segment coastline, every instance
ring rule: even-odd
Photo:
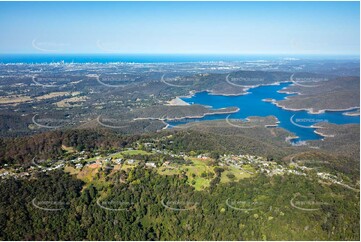
[[[314,108],[289,108],[283,105],[280,105],[277,100],[271,99],[264,99],[261,101],[269,102],[273,104],[282,109],[292,111],[307,111],[307,113],[312,114],[322,114],[326,112],[338,112],[349,111],[360,108],[360,107],[341,108],[339,109],[321,109],[317,111],[314,111]],[[345,114],[344,112],[344,115],[354,116],[358,116],[361,114]]]
[[[233,111],[217,111],[210,113],[204,113],[203,115],[195,116],[185,116],[177,118],[167,118],[169,119],[163,118],[156,118],[152,117],[140,118],[135,118],[132,120],[159,120],[165,122],[166,120],[170,121],[174,121],[186,119],[192,119],[203,118],[206,116],[211,115],[228,114],[236,113],[241,109],[237,108]],[[226,109],[228,108],[220,108],[222,109],[217,109],[219,110]]]
[[[247,92],[251,89],[256,88],[263,86],[278,86],[285,83],[290,83],[291,86],[292,82],[288,81],[284,81],[282,82],[276,82],[268,84],[261,84],[249,86],[243,86],[243,93],[228,94],[226,93],[218,93],[213,90],[205,89],[207,90],[197,91],[193,90],[189,92],[189,95],[182,96],[178,96],[175,98],[191,98],[197,94],[197,93],[206,92],[210,95],[223,96],[242,96],[246,95],[251,94],[251,92]],[[295,94],[293,93],[285,93],[288,94]],[[278,91],[277,92],[284,90],[282,89]]]
[[[186,106],[190,105],[190,104],[184,101],[179,97],[177,97],[173,99],[169,101],[168,101],[166,105],[169,106]]]
[[[264,86],[278,86],[285,83],[289,83],[292,84],[292,82],[288,81],[284,81],[282,82],[276,82],[268,84],[262,84],[254,85],[248,86],[250,85],[245,85],[243,86],[243,90],[245,93],[233,94],[215,93],[214,91],[210,91],[208,90],[205,92],[207,92],[211,95],[228,96],[240,96],[250,94],[252,93],[248,91],[251,89],[256,88]]]
[[[181,99],[182,98],[190,98],[194,97],[197,93],[207,92],[209,95],[220,96],[241,96],[251,94],[251,92],[238,93],[234,94],[217,93],[212,90],[211,90],[205,89],[207,90],[197,91],[190,91],[189,95],[183,96],[176,96]],[[248,90],[247,88],[246,92]]]
[[[344,112],[343,115],[348,116],[360,116],[360,111],[359,109],[357,113],[356,111],[354,112]]]
[[[278,119],[277,117],[274,117],[278,120],[275,122],[275,124],[266,125],[268,124],[264,125],[266,128],[272,128],[279,127],[280,122],[281,123]]]
[[[336,135],[327,135],[322,133],[316,129],[315,131],[314,129],[314,133],[315,133],[325,138],[328,137],[333,137]],[[319,129],[323,128],[321,127],[317,128]],[[323,138],[322,140],[324,140]]]
[[[344,111],[347,113],[343,113],[343,115],[350,116],[360,116],[360,114],[354,113],[349,113],[346,111],[350,111],[356,109],[360,109],[360,107],[341,108],[339,109],[321,109],[317,111],[314,111],[314,108],[289,108],[284,105],[278,104],[280,103],[277,102],[281,100],[269,99],[262,99],[262,101],[271,103],[282,109],[292,111],[307,111],[307,113],[312,114],[322,114],[326,112],[340,112]],[[180,102],[185,103],[188,105],[192,105],[180,99],[182,98],[191,98],[197,94],[198,93],[202,92],[206,92],[210,95],[229,96],[241,96],[249,94],[251,94],[252,93],[247,90],[258,87],[263,86],[281,85],[283,83],[290,83],[291,86],[293,84],[288,81],[284,81],[286,82],[277,82],[270,84],[263,84],[251,86],[245,86],[247,87],[243,90],[247,91],[245,93],[233,94],[216,93],[212,90],[194,91],[190,91],[190,94],[186,96],[178,96],[174,99],[179,99],[182,101]],[[292,94],[301,95],[301,93],[297,92],[291,92],[285,91],[285,87],[283,89],[276,91],[280,93],[292,95]],[[285,100],[289,99],[286,96],[284,100]],[[208,108],[209,108],[209,106],[201,105],[204,106]],[[194,117],[197,118],[202,118],[200,117]]]
[[[315,115],[320,114],[327,112],[344,112],[343,115],[350,116],[360,116],[359,112],[360,108],[359,106],[344,108],[327,108],[323,109],[307,108],[289,108],[285,106],[287,105],[282,105],[278,103],[280,100],[276,100],[272,98],[266,98],[261,100],[263,101],[271,103],[284,110],[295,111],[305,111],[309,114]],[[210,95],[229,96],[241,96],[246,95],[252,92],[248,92],[240,94],[219,94],[209,90],[197,91],[193,91],[188,92],[191,93],[187,96],[182,96],[176,97],[180,99],[181,97],[190,98],[201,92],[206,92]],[[196,116],[188,116],[177,118],[168,119],[169,121],[180,120],[190,118],[188,119],[193,119],[202,118],[208,115],[224,114],[231,113],[239,112],[239,108],[237,111],[226,112],[222,112],[206,113],[204,115]],[[324,128],[322,126],[312,125],[311,127],[314,133],[321,137],[321,141],[322,140],[327,137],[333,137],[336,135],[331,135],[322,133],[320,129]],[[255,88],[261,86],[281,85],[281,83],[289,83],[289,81],[285,82],[278,82],[271,84],[264,85],[264,84],[252,86],[248,86],[243,90],[250,90],[251,88]],[[290,92],[285,90],[286,88],[281,89],[276,92],[287,94],[291,94],[302,95],[301,93],[297,92]],[[279,120],[276,124],[264,125],[264,127],[268,128],[275,127],[279,127]],[[300,137],[296,136],[291,138],[291,141]],[[283,100],[287,100],[289,97],[285,97]],[[202,105],[203,106],[208,108],[208,106]]]

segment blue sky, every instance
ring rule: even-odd
[[[138,53],[222,54],[330,54],[359,55],[360,41],[359,2],[37,2],[33,3],[19,2],[0,2],[0,28],[2,33],[0,40],[0,53]]]

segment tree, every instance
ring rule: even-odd
[[[234,180],[235,179],[235,175],[232,173],[227,173],[226,175],[229,179]]]

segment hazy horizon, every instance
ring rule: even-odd
[[[359,56],[360,44],[359,2],[35,2],[1,2],[0,27],[6,35],[0,39],[0,54],[121,54],[162,55],[327,55]]]

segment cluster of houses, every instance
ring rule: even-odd
[[[269,176],[291,174],[302,176],[306,176],[308,171],[314,170],[314,168],[310,168],[305,166],[301,166],[296,163],[292,162],[289,167],[285,167],[281,165],[276,163],[277,162],[268,161],[264,158],[256,156],[248,155],[224,155],[220,157],[221,162],[218,164],[222,166],[227,165],[233,166],[243,171],[247,170],[242,169],[242,165],[250,165],[255,168],[257,172],[265,174]],[[322,179],[326,180],[335,184],[345,185],[342,179],[334,175],[324,172],[316,172],[317,176]]]
[[[340,184],[344,181],[340,178],[338,178],[338,177],[328,173],[322,172],[317,172],[317,176],[325,180],[327,180],[333,183]]]
[[[15,173],[17,172],[12,172],[5,170],[7,171],[0,171],[0,178],[4,179],[9,177],[18,178],[23,178],[31,176],[29,172],[21,172]]]
[[[85,160],[81,158],[76,160],[72,160],[71,162],[75,163],[75,168],[77,169],[81,169],[86,166],[95,167],[105,166],[108,168],[113,168],[113,165],[122,165],[124,164],[133,165],[137,164],[136,160],[134,159],[113,158],[109,157],[103,158],[99,155],[95,160],[89,161],[88,161],[84,164],[85,163],[80,161]],[[155,162],[146,162],[144,166],[156,168],[157,167]]]
[[[31,176],[30,175],[32,171],[40,171],[45,172],[63,168],[67,162],[75,166],[75,168],[80,170],[86,166],[95,167],[106,167],[111,168],[115,165],[124,165],[122,164],[134,165],[138,164],[137,160],[133,159],[117,158],[114,157],[115,154],[108,155],[104,158],[98,153],[93,153],[96,157],[93,159],[88,159],[88,155],[83,151],[78,153],[79,156],[75,159],[67,161],[58,161],[49,167],[47,167],[35,164],[26,171],[16,169],[20,168],[12,168],[8,169],[7,165],[4,165],[2,169],[0,169],[0,178],[14,177],[19,178]],[[268,161],[263,157],[248,155],[233,155],[225,154],[220,156],[218,165],[223,166],[232,166],[242,171],[252,174],[255,174],[248,169],[245,169],[245,166],[252,167],[256,172],[265,174],[269,176],[288,174],[292,174],[306,176],[306,172],[313,169],[305,166],[301,166],[292,162],[289,167],[285,167],[272,161]],[[155,153],[167,155],[171,157],[184,159],[187,157],[185,153],[181,152],[178,155],[168,150],[162,150],[155,148],[154,143],[143,143],[142,145]],[[328,173],[318,172],[316,175],[322,179],[341,184],[342,180]],[[149,168],[157,168],[158,164],[155,162],[146,162],[145,166]],[[208,154],[201,154],[196,156],[199,159],[206,160],[210,158]],[[173,169],[174,167],[169,166],[170,161],[164,161],[162,166]],[[128,148],[128,150],[133,150],[133,148]]]
[[[221,162],[218,164],[222,166],[229,165],[237,168],[248,173],[252,173],[242,168],[243,165],[250,165],[255,168],[257,172],[265,174],[269,176],[288,174],[292,174],[305,176],[306,175],[303,171],[308,167],[299,167],[302,171],[300,171],[293,169],[286,168],[272,161],[268,161],[262,157],[250,155],[224,155],[220,157]]]

